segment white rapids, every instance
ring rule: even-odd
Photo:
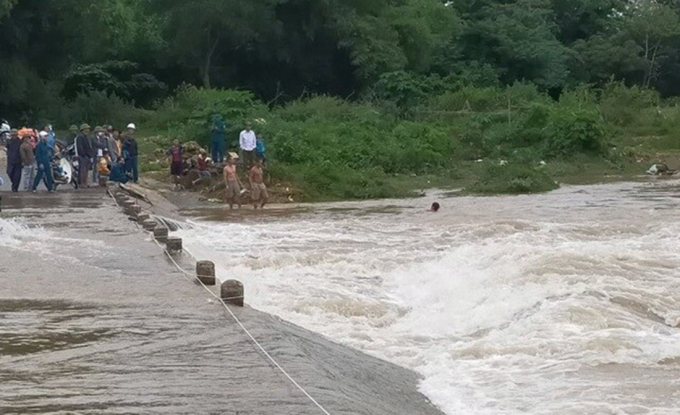
[[[195,219],[190,228],[178,231],[186,246],[197,258],[215,261],[220,279],[237,278],[246,285],[246,303],[340,342],[422,374],[421,391],[448,415],[506,414],[585,415],[608,414],[680,414],[680,183],[672,182],[567,187],[547,195],[510,197],[451,197],[434,192],[425,199],[330,204],[314,206],[309,212],[286,215],[250,215],[238,224]],[[424,212],[428,204],[437,198],[444,208],[437,214]]]

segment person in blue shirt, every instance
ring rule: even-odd
[[[259,135],[256,140],[256,158],[262,160],[264,165],[267,161],[265,144],[265,140],[263,136]]]
[[[226,125],[221,115],[215,114],[212,119],[211,132],[211,141],[212,159],[214,163],[223,163],[225,158],[226,148]]]
[[[112,165],[109,176],[109,181],[125,184],[129,181],[129,176],[127,172],[126,173],[125,161],[123,158],[119,158],[117,162],[112,162]]]
[[[48,146],[52,151],[52,155],[54,155],[56,143],[56,135],[51,124],[49,124],[45,126],[44,130],[47,134],[47,139],[46,139]]]
[[[45,184],[49,192],[54,192],[54,184],[51,172],[51,166],[52,150],[49,146],[47,140],[47,133],[42,132],[38,143],[35,148],[35,157],[38,169],[38,172],[33,183],[33,192],[37,192],[37,187],[41,180],[45,179]]]

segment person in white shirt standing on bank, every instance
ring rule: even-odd
[[[247,122],[245,128],[240,134],[240,138],[239,140],[241,152],[241,158],[244,164],[248,169],[253,166],[255,160],[256,140],[256,136],[255,132],[251,128],[251,123]]]

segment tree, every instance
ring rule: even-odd
[[[653,81],[658,75],[659,62],[664,58],[666,53],[664,49],[670,45],[672,40],[680,34],[680,20],[676,11],[671,7],[652,0],[643,0],[632,6],[631,11],[623,23],[622,29],[629,34],[631,39],[642,48],[642,55],[645,62],[645,71],[642,86],[646,88],[650,87]]]
[[[490,64],[495,67],[502,73],[501,78],[505,83],[512,83],[519,80],[531,81],[544,88],[559,88],[565,84],[569,75],[568,64],[572,52],[556,38],[557,26],[553,23],[554,14],[549,0],[520,0],[505,2],[486,0],[479,0],[468,2],[454,2],[467,24],[461,39],[462,45],[462,57],[467,60]]]
[[[183,60],[185,64],[196,66],[204,87],[211,88],[211,72],[215,55],[222,49],[252,49],[257,40],[272,31],[277,32],[280,28],[273,16],[273,1],[259,0],[242,1],[238,0],[157,0],[156,6],[167,15],[166,35],[171,39],[172,51],[174,56]]]
[[[9,14],[12,9],[16,4],[18,0],[0,0],[0,19],[5,17],[5,16]]]

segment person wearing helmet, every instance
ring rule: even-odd
[[[79,164],[78,168],[79,174],[79,185],[83,187],[88,187],[88,176],[90,165],[90,160],[92,159],[93,151],[89,137],[90,131],[90,127],[87,123],[80,126],[80,131],[75,139],[76,156]]]
[[[69,128],[69,134],[67,137],[67,143],[70,144],[74,143],[79,130],[77,126],[75,125],[71,125]]]
[[[0,145],[4,145],[7,140],[9,140],[11,128],[7,120],[2,119],[0,122]]]
[[[47,135],[46,141],[50,149],[52,149],[53,155],[55,150],[56,142],[56,135],[51,124],[47,124],[44,128],[44,130],[43,130]]]
[[[134,135],[136,131],[136,127],[134,123],[128,124],[123,147],[123,157],[126,163],[126,172],[132,175],[132,179],[134,183],[138,183],[138,146]]]

